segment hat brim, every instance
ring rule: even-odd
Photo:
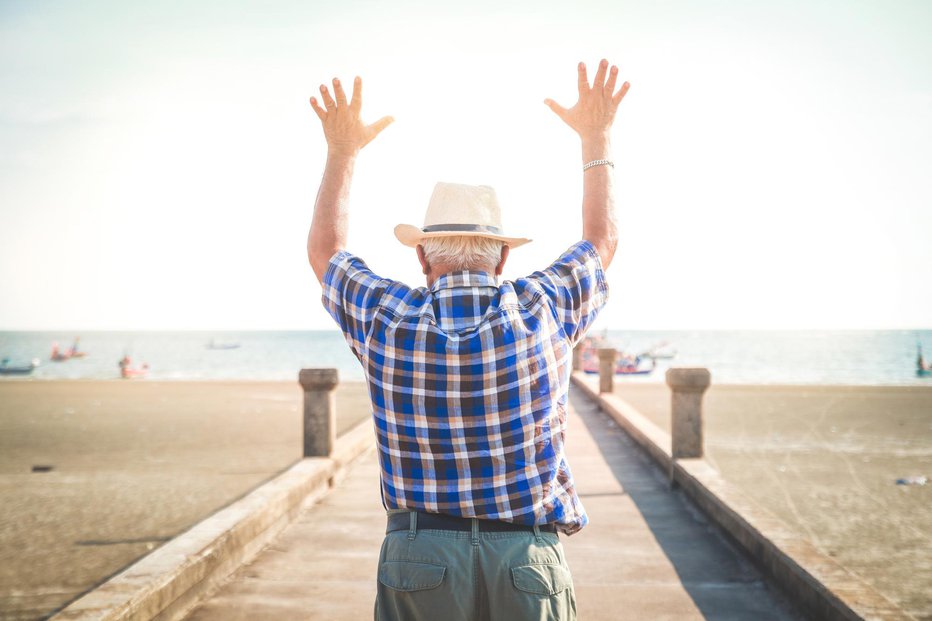
[[[461,236],[474,237],[483,237],[500,241],[511,248],[517,248],[533,240],[526,238],[510,237],[483,232],[461,231],[439,231],[425,232],[421,229],[415,226],[407,224],[399,224],[394,229],[394,233],[397,239],[404,245],[410,247],[415,247],[425,239],[447,237]]]

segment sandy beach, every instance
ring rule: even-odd
[[[42,382],[0,382],[0,620],[39,620],[182,531],[289,467],[301,457],[301,389],[296,382],[162,382],[80,381]],[[363,384],[343,383],[338,389],[338,434],[368,416],[368,402]],[[35,466],[52,466],[49,472],[32,472]]]
[[[294,463],[301,453],[300,389],[296,382],[25,382],[0,382],[0,619],[34,620],[42,618],[169,539]],[[932,579],[932,486],[899,486],[894,481],[903,476],[932,473],[932,388],[906,387],[713,386],[705,397],[707,459],[750,497],[920,619],[932,619],[932,600],[927,592]],[[617,392],[663,428],[669,428],[669,392],[665,386],[621,383]],[[337,392],[340,431],[369,415],[364,385],[344,382]],[[33,472],[33,466],[53,466],[49,472]]]
[[[757,386],[717,385],[713,384],[704,397],[704,425],[706,458],[725,477],[807,539],[919,619],[932,619],[932,510],[932,486],[897,486],[896,479],[914,475],[932,476],[932,387],[796,386]],[[670,392],[664,385],[616,383],[616,393],[664,429],[670,429]]]

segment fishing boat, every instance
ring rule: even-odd
[[[918,377],[932,377],[932,362],[926,361],[924,358],[922,350],[921,343],[917,342],[918,357],[917,360],[917,368],[916,372]]]
[[[79,345],[80,337],[78,337],[69,349],[62,351],[57,342],[52,342],[52,349],[50,357],[50,361],[61,362],[74,358],[84,358],[88,353],[79,349]]]
[[[654,360],[661,359],[672,359],[676,357],[677,351],[669,342],[663,342],[654,346],[649,350],[641,354],[642,357],[654,359]]]
[[[37,358],[32,360],[29,365],[17,366],[12,366],[9,364],[10,360],[9,358],[0,359],[0,375],[29,375],[39,364],[40,362]]]
[[[631,355],[620,351],[616,353],[614,375],[648,375],[656,369],[656,360],[638,355]],[[597,341],[584,341],[581,357],[581,370],[588,374],[599,374],[598,346],[604,346],[605,341],[601,339]],[[649,366],[644,364],[645,360],[650,360]]]
[[[149,368],[148,364],[143,363],[141,367],[136,367],[132,366],[132,360],[127,354],[120,360],[119,364],[121,377],[125,379],[142,378],[148,374]]]
[[[215,342],[212,338],[208,343],[206,347],[211,350],[229,350],[236,349],[240,347],[240,343],[229,342],[231,343]]]
[[[647,375],[653,372],[656,367],[656,361],[652,358],[649,366],[644,365],[641,358],[637,357],[632,365],[631,359],[616,359],[614,375]],[[592,362],[583,361],[582,370],[588,374],[599,374],[599,369],[598,359]]]

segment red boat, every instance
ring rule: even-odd
[[[82,358],[86,356],[87,352],[79,350],[79,342],[80,338],[76,338],[72,347],[65,351],[60,350],[57,342],[53,342],[50,360],[60,362],[68,360],[72,358]]]
[[[616,355],[615,366],[615,375],[647,375],[654,371],[656,364],[656,360],[651,357],[649,366],[642,365],[642,356],[635,356],[618,351]],[[584,343],[581,355],[582,370],[588,374],[599,374],[599,362],[596,343],[588,339]],[[601,345],[602,341],[598,343]]]
[[[129,356],[124,356],[119,363],[121,377],[125,379],[141,378],[147,376],[149,368],[148,364],[143,363],[141,367],[133,367],[131,359]]]

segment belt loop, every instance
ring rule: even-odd
[[[479,521],[475,518],[471,518],[471,542],[473,546],[479,546]]]
[[[538,544],[542,544],[543,542],[539,525],[535,524],[534,526],[533,524],[533,532],[536,539],[536,543]]]
[[[417,530],[417,511],[409,511],[409,528],[407,538],[409,541],[413,541],[415,539]]]

